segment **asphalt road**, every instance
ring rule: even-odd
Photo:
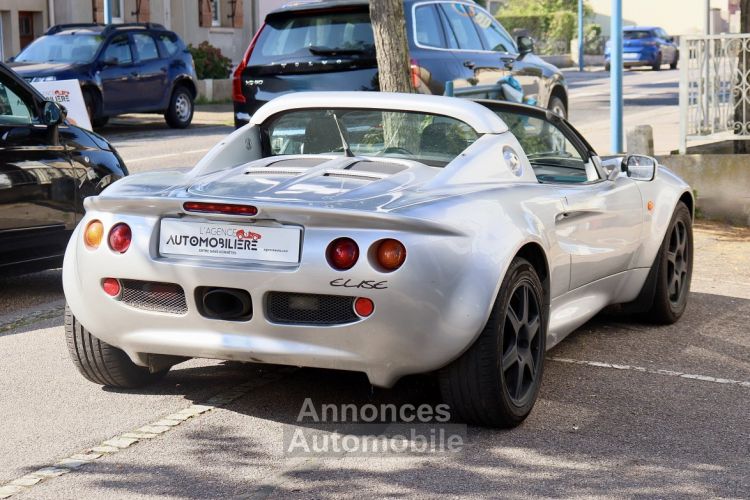
[[[657,154],[667,154],[679,147],[679,70],[669,70],[665,65],[663,70],[656,72],[649,69],[631,69],[623,72],[624,118],[624,131],[639,125],[652,125],[654,136],[654,146]],[[609,154],[611,150],[610,102],[611,95],[609,73],[602,71],[566,71],[565,75],[568,82],[571,102],[569,116],[570,120],[600,154]]]
[[[105,390],[82,379],[69,360],[63,337],[63,299],[59,269],[0,281],[0,359],[4,360],[0,388],[0,498],[17,491],[13,498],[225,498],[393,496],[573,497],[747,498],[750,494],[750,251],[750,231],[703,223],[696,230],[696,262],[693,289],[686,314],[676,326],[656,327],[619,315],[599,315],[548,353],[540,399],[528,420],[516,430],[502,431],[468,427],[463,453],[362,456],[345,452],[325,457],[284,455],[284,431],[316,428],[296,420],[306,398],[320,404],[439,404],[435,382],[427,377],[409,377],[390,390],[372,390],[361,374],[196,360],[176,366],[161,383],[140,391]],[[180,132],[171,131],[152,118],[145,126],[128,117],[105,129],[133,171],[187,167],[232,128],[222,124],[228,118],[220,112],[198,116],[203,125]],[[572,119],[585,121],[589,110],[575,101]],[[580,98],[582,103],[598,102],[598,95]],[[572,94],[592,86],[583,82]]]

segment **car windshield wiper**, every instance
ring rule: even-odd
[[[349,55],[372,54],[374,51],[374,47],[370,46],[365,48],[333,48],[321,46],[309,46],[308,49],[313,55]]]

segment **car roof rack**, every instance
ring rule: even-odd
[[[52,35],[60,32],[74,29],[91,28],[101,28],[105,26],[98,23],[71,23],[69,24],[61,24],[52,26],[46,30],[45,35]]]
[[[108,33],[122,29],[130,29],[135,28],[150,29],[154,29],[167,30],[163,25],[156,23],[149,23],[134,23],[112,24],[107,25],[103,30],[102,34],[108,34]]]

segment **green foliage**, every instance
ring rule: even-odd
[[[602,27],[598,24],[587,24],[584,29],[584,49],[586,54],[602,54],[604,51],[604,39],[602,36]]]
[[[561,47],[567,52],[571,40],[576,37],[578,0],[513,0],[499,12],[497,18],[506,29],[512,33],[516,30],[523,30],[527,32],[539,42],[538,46],[541,52],[555,51]],[[590,18],[594,12],[588,4],[584,3],[584,16]]]
[[[196,71],[198,79],[224,79],[230,76],[232,65],[231,60],[223,55],[219,49],[204,41],[194,48],[191,43],[188,48],[194,59]]]

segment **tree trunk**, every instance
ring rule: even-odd
[[[750,96],[736,96],[735,99],[740,99],[740,104],[735,106],[735,122],[741,124],[741,133],[745,134],[747,125],[745,122],[750,118],[750,107],[748,103]],[[750,34],[750,0],[740,0],[740,32],[746,34]],[[747,84],[750,77],[747,72],[748,68],[746,68],[750,56],[747,52],[748,47],[743,44],[738,55],[738,69],[737,73],[740,79],[745,79]],[[734,140],[734,153],[739,154],[746,154],[750,152],[750,145],[748,140]],[[742,89],[746,85],[739,85],[738,88]]]
[[[406,26],[403,7],[403,0],[371,0],[370,5],[370,15],[374,36],[378,69],[379,87],[382,92],[412,92],[410,77],[410,64],[406,34]]]

